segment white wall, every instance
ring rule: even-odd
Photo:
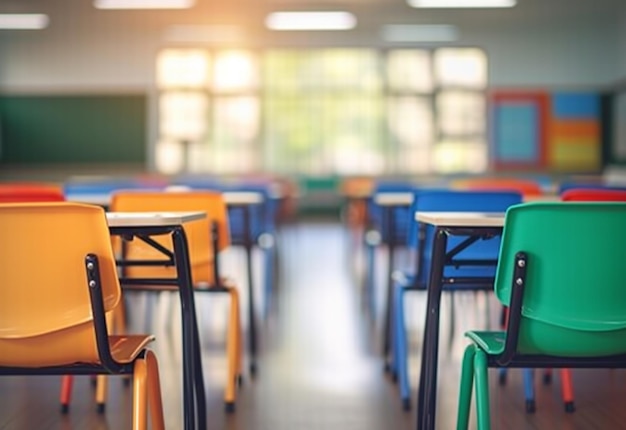
[[[164,45],[163,32],[172,23],[206,23],[202,16],[215,17],[208,11],[171,11],[164,13],[94,11],[89,0],[47,0],[43,3],[51,10],[51,26],[43,31],[0,31],[0,90],[39,91],[147,90],[153,87],[155,54]],[[541,5],[538,12],[522,14],[522,18],[490,13],[457,14],[452,18],[440,14],[428,15],[407,11],[408,21],[436,23],[444,20],[459,27],[462,45],[478,45],[488,52],[490,64],[490,81],[493,86],[520,86],[595,87],[610,84],[626,75],[626,10],[620,16],[607,10],[590,16],[584,10],[568,15],[561,9],[550,9]],[[246,37],[243,46],[315,46],[334,45],[387,47],[380,39],[374,23],[361,19],[356,31],[337,34],[272,34],[241,21]],[[233,22],[233,15],[223,20],[228,24]],[[73,3],[71,10],[66,6]]]
[[[619,77],[621,81],[626,80],[626,7],[620,17],[619,40],[618,51],[617,56],[619,60],[619,67],[620,75]]]

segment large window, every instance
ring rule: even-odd
[[[485,97],[487,63],[483,51],[471,48],[441,48],[433,50],[417,49],[400,49],[383,52],[369,49],[268,50],[260,54],[248,51],[224,50],[167,49],[160,53],[157,62],[159,128],[156,149],[157,168],[165,173],[190,172],[240,173],[252,171],[310,174],[415,174],[483,171],[487,168],[486,117]]]

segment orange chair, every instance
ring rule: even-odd
[[[453,188],[490,191],[515,191],[520,192],[524,198],[530,198],[542,195],[543,192],[539,184],[531,180],[512,178],[507,178],[488,177],[484,178],[470,178],[456,181],[452,183]]]
[[[0,203],[41,202],[61,202],[65,200],[61,187],[56,186],[45,183],[5,183],[0,185]],[[73,381],[73,375],[63,375],[61,383],[61,387],[60,400],[62,413],[68,413]],[[99,374],[96,378],[96,400],[98,412],[102,413],[104,411],[107,388],[107,383],[106,376]],[[116,312],[116,317],[121,316],[124,312]]]
[[[147,191],[121,191],[113,194],[110,207],[110,211],[129,212],[176,211],[202,211],[207,213],[207,218],[185,224],[184,229],[188,240],[190,264],[192,275],[192,281],[197,291],[229,293],[231,300],[231,307],[228,326],[227,344],[228,372],[224,398],[226,411],[231,412],[235,409],[236,385],[241,383],[241,331],[238,289],[229,281],[220,277],[218,253],[230,245],[230,237],[226,205],[221,193],[208,191],[173,191],[169,192]],[[128,260],[154,260],[160,257],[159,252],[152,247],[138,240],[123,243],[123,253]],[[129,278],[172,277],[176,268],[160,266],[130,266],[125,268],[124,276]],[[172,249],[171,237],[155,237],[154,239],[167,249]]]
[[[0,204],[0,236],[4,245],[0,249],[0,375],[50,375],[91,374],[106,375],[117,374],[133,376],[133,429],[146,429],[148,404],[153,429],[164,429],[161,394],[156,355],[146,346],[155,338],[150,335],[135,335],[119,336],[110,334],[108,322],[120,304],[121,293],[104,210],[100,207],[63,202]]]

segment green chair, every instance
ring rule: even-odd
[[[507,210],[494,289],[497,299],[510,309],[506,331],[470,331],[465,334],[472,342],[466,349],[463,359],[459,400],[457,429],[468,429],[472,390],[475,381],[478,430],[490,429],[488,368],[626,368],[626,271],[624,267],[624,253],[626,246],[626,203],[606,203],[556,202],[552,203],[532,203],[514,206]]]

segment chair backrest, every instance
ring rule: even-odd
[[[117,305],[120,298],[120,289],[104,211],[100,207],[63,202],[59,203],[25,203],[0,205],[0,237],[2,241],[0,248],[0,365],[42,365],[69,364],[67,355],[76,360],[91,362],[98,360],[89,291],[84,258],[89,254],[95,254],[99,260],[105,310],[110,313]],[[64,345],[70,347],[64,352]]]
[[[626,190],[610,189],[573,188],[566,190],[561,196],[562,201],[603,201],[607,202],[612,201],[626,201]]]
[[[392,243],[396,245],[407,245],[410,219],[410,204],[407,206],[399,206],[395,207],[390,211],[395,223],[395,233],[393,239],[391,236],[384,218],[382,206],[375,202],[375,195],[381,193],[414,193],[416,186],[410,182],[398,181],[382,181],[375,184],[371,196],[368,200],[367,211],[368,220],[372,226],[380,232],[382,242],[386,244]]]
[[[520,192],[504,191],[470,191],[448,190],[425,190],[416,192],[414,199],[415,203],[412,209],[421,211],[444,212],[505,212],[509,207],[523,202]],[[500,245],[500,237],[495,237],[488,240],[479,240],[459,253],[458,257],[468,259],[497,259]],[[425,265],[424,270],[420,270],[420,278],[424,283],[428,278],[435,228],[427,225],[423,250],[420,261]],[[447,248],[450,250],[468,238],[464,236],[449,236]],[[414,221],[415,229],[420,225]]]
[[[188,240],[190,262],[192,271],[192,279],[195,285],[204,282],[211,284],[215,283],[214,263],[216,253],[228,247],[230,243],[229,227],[226,206],[221,193],[212,191],[174,191],[170,192],[148,191],[121,191],[113,194],[110,207],[111,211],[125,212],[186,211],[201,211],[207,213],[207,218],[184,224],[184,230]],[[147,259],[164,258],[161,254],[152,247],[140,241],[135,240],[126,243],[126,254],[128,258],[142,258]],[[125,269],[125,275],[132,277],[150,277],[173,276],[176,268],[166,267],[130,267]],[[171,250],[173,245],[170,236],[160,236],[153,238]],[[217,225],[218,242],[216,251],[213,245],[212,226]]]
[[[626,187],[616,186],[609,185],[602,182],[562,182],[558,188],[558,193],[561,195],[567,191],[571,189],[577,189],[600,190],[619,190],[626,191]]]
[[[518,192],[524,196],[537,196],[543,194],[543,192],[540,184],[532,180],[512,178],[495,178],[474,178],[461,180],[455,182],[455,187],[460,189],[490,191],[507,191]]]
[[[63,192],[61,187],[49,184],[41,183],[2,183],[0,186],[0,203],[38,202],[59,202],[65,200]]]
[[[509,306],[511,295],[516,254],[522,251],[528,255],[521,313],[522,317],[519,333],[518,352],[572,356],[591,356],[626,353],[626,306],[624,258],[626,252],[626,203],[581,203],[555,202],[551,203],[532,203],[514,206],[507,211],[495,287],[496,296],[504,305]]]

